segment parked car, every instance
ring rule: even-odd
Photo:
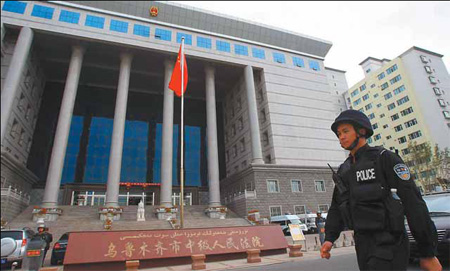
[[[270,222],[273,223],[280,224],[284,235],[290,235],[289,223],[290,224],[299,225],[301,230],[304,232],[307,231],[307,226],[301,222],[298,216],[296,215],[282,215],[278,216],[273,216],[270,218]]]
[[[317,215],[316,213],[311,213],[307,214],[299,214],[298,216],[302,222],[303,223],[305,223],[307,227],[308,228],[307,233],[318,233],[317,227],[315,222]],[[327,215],[327,213],[322,213],[322,217],[326,219]]]
[[[8,266],[17,261],[20,267],[23,259],[26,254],[27,246],[35,234],[33,230],[25,228],[23,229],[1,229],[1,267]]]
[[[427,205],[431,218],[436,226],[438,237],[438,257],[440,260],[449,261],[450,249],[450,192],[444,192],[428,195],[422,196]],[[408,226],[406,225],[408,236],[410,241],[411,253],[411,258],[413,259],[418,257],[418,252],[417,245],[410,231]]]
[[[51,265],[57,265],[60,261],[61,263],[63,262],[66,251],[69,235],[69,233],[64,233],[56,243],[54,244],[51,256]]]

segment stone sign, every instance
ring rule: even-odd
[[[123,262],[131,260],[143,260],[182,257],[189,257],[194,254],[212,255],[245,252],[249,249],[259,249],[265,251],[286,249],[288,245],[279,225],[236,227],[199,229],[165,230],[132,231],[72,232],[69,237],[67,250],[64,261],[65,269],[71,265],[94,263]]]

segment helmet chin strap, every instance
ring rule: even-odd
[[[345,149],[349,151],[353,150],[358,144],[359,142],[360,137],[358,134],[356,138],[350,146],[346,148]]]

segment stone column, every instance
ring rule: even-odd
[[[44,208],[57,208],[58,196],[63,168],[69,134],[73,111],[83,59],[84,49],[80,46],[74,46],[72,49],[72,54],[70,62],[60,111],[57,125],[51,157],[49,167],[42,206]]]
[[[8,70],[4,83],[4,85],[1,94],[1,142],[2,146],[11,113],[14,100],[18,93],[21,76],[24,70],[29,54],[33,38],[33,31],[28,27],[23,27],[20,32]],[[3,23],[2,25],[2,42],[3,40],[4,31],[3,28]]]
[[[252,159],[252,163],[257,164],[264,164],[262,153],[259,124],[256,99],[254,81],[253,70],[251,66],[246,66],[244,71],[248,105],[249,118],[252,144],[252,153],[253,157]]]
[[[162,133],[162,146],[161,169],[161,190],[160,205],[164,207],[172,207],[172,176],[173,154],[173,123],[174,101],[174,92],[168,88],[174,65],[173,60],[166,60],[164,63],[165,69],[164,92],[163,122]]]
[[[4,54],[3,43],[4,37],[6,33],[6,32],[3,22],[1,22],[1,55],[3,58]]]
[[[206,82],[206,96],[207,130],[207,148],[209,189],[209,207],[215,207],[220,206],[220,195],[219,172],[218,150],[217,133],[216,105],[215,92],[215,81],[214,68],[208,66],[205,68]]]
[[[126,118],[127,104],[132,57],[131,53],[124,53],[119,57],[121,58],[119,78],[115,110],[110,154],[109,163],[107,187],[105,207],[119,207],[118,201],[119,195],[120,181],[124,134]]]

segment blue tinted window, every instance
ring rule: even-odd
[[[390,74],[398,69],[397,64],[394,64],[394,65],[386,70],[387,74]]]
[[[161,168],[162,146],[162,124],[158,123],[156,128],[155,149],[155,154],[153,163],[153,176],[154,182],[161,183]],[[178,183],[178,167],[177,163],[178,159],[177,160],[178,154],[178,125],[173,124],[173,153],[172,176],[172,184],[177,185]]]
[[[301,58],[297,57],[293,57],[293,65],[299,67],[305,67],[304,60]]]
[[[391,79],[390,81],[391,85],[401,80],[401,75],[397,75],[397,76]]]
[[[357,89],[352,92],[351,93],[351,97],[353,97],[359,94],[359,90]]]
[[[86,26],[88,26],[103,29],[104,27],[105,18],[91,15],[87,15],[85,23]]]
[[[155,139],[155,143],[154,148],[155,152],[153,160],[153,182],[158,183],[162,182],[161,181],[161,169],[162,149],[162,124],[158,123],[156,126]]]
[[[86,166],[85,168],[84,183],[106,183],[108,176],[108,170],[110,153],[113,124],[113,119],[98,117],[93,117],[90,128],[89,141],[87,149]]]
[[[369,94],[366,94],[362,97],[365,102],[368,98],[369,100]]]
[[[399,87],[394,90],[393,93],[396,95],[404,91],[405,89],[404,85],[403,85]]]
[[[384,95],[384,99],[387,100],[391,98],[392,98],[392,93],[388,92],[388,93]]]
[[[320,71],[320,67],[318,62],[313,60],[309,60],[309,67],[314,70],[316,71]]]
[[[5,1],[3,6],[2,10],[16,13],[23,14],[26,8],[27,3],[19,1]]]
[[[263,49],[253,48],[252,49],[252,56],[256,58],[265,59],[265,53]]]
[[[273,54],[273,58],[274,62],[281,63],[285,63],[285,58],[284,54],[274,52]]]
[[[230,43],[223,41],[217,40],[216,43],[216,49],[219,51],[227,52],[231,52]]]
[[[136,121],[127,120],[125,125],[124,138],[122,161],[121,174],[120,182],[147,182],[147,160],[148,138],[148,133],[149,127],[148,122]]]
[[[61,184],[68,183],[75,183],[75,173],[77,164],[77,160],[80,148],[80,141],[83,130],[83,116],[73,116],[72,118],[70,130],[69,135],[64,163],[63,172],[61,178]]]
[[[110,26],[110,30],[113,31],[124,33],[127,33],[128,31],[128,22],[125,22],[111,19]]]
[[[184,136],[185,140],[185,157],[189,157],[189,159],[185,159],[185,177],[186,185],[191,186],[200,186],[201,184],[200,179],[201,181],[201,128],[192,126],[185,126],[185,132]]]
[[[171,41],[171,35],[172,35],[171,31],[162,29],[156,28],[155,35],[155,39],[163,40],[167,41]]]
[[[361,98],[358,99],[353,102],[353,105],[356,106],[361,103]]]
[[[136,24],[134,25],[133,34],[136,35],[137,35],[145,37],[149,37],[150,35],[150,27],[142,25]]]
[[[66,10],[61,10],[60,17],[59,16],[59,21],[66,22],[70,23],[77,24],[79,23],[80,13],[68,11]]]
[[[243,45],[235,44],[235,53],[238,55],[243,55],[248,56],[248,47]]]
[[[185,44],[190,45],[192,45],[192,35],[179,32],[177,34],[177,43],[181,43],[182,36],[183,37],[185,38]]]
[[[410,97],[406,96],[402,98],[398,100],[397,99],[397,104],[400,105],[401,105],[409,101],[409,98]]]
[[[383,72],[381,73],[377,76],[379,80],[383,79],[385,77],[385,73]]]
[[[197,46],[200,47],[210,49],[212,48],[212,44],[211,39],[202,37],[197,37]]]
[[[360,88],[361,92],[365,90],[366,90],[366,84],[364,84],[360,86]]]
[[[54,8],[38,5],[34,5],[31,15],[37,17],[49,19],[52,19],[54,10]]]

